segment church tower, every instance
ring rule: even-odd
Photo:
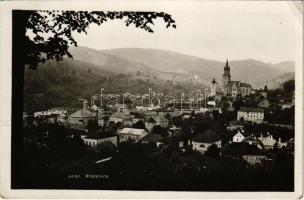
[[[226,64],[224,68],[224,73],[222,77],[222,86],[224,90],[225,88],[228,83],[229,82],[231,81],[230,68],[228,63],[228,59],[227,58]]]
[[[216,85],[217,81],[216,83],[215,78],[213,78],[213,82],[212,80],[210,87],[210,92],[211,90],[210,96],[215,96],[216,94]]]

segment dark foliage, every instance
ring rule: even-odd
[[[209,147],[208,148],[205,154],[207,156],[214,157],[216,158],[220,156],[220,150],[217,146],[217,145],[214,144]]]
[[[29,11],[24,15],[27,21],[25,25],[26,30],[34,35],[32,38],[26,37],[26,42],[24,43],[26,51],[26,55],[25,64],[29,64],[30,68],[35,69],[40,62],[44,63],[46,60],[53,59],[58,61],[63,59],[64,56],[72,57],[68,50],[71,45],[77,46],[77,42],[73,37],[73,32],[84,33],[86,34],[90,24],[95,24],[100,25],[107,21],[116,19],[123,20],[126,26],[133,25],[136,27],[152,33],[153,31],[152,27],[154,24],[154,20],[161,17],[165,23],[167,28],[172,27],[176,28],[175,22],[168,13],[160,12],[148,12],[110,11],[106,12],[102,11],[56,11],[46,11],[42,10],[40,11]],[[46,33],[50,35],[47,39],[42,36]]]
[[[190,150],[183,152],[172,146],[159,151],[152,145],[128,142],[120,144],[118,152],[114,152],[110,146],[104,146],[102,150],[106,150],[106,154],[102,152],[87,151],[85,156],[78,155],[76,159],[70,159],[60,162],[53,161],[46,164],[46,159],[40,159],[50,150],[44,150],[41,148],[36,148],[32,150],[26,150],[26,158],[29,162],[25,163],[24,169],[28,171],[27,181],[32,181],[27,183],[27,188],[57,188],[106,189],[141,190],[173,190],[178,191],[182,190],[199,191],[293,191],[293,162],[292,157],[285,151],[280,152],[278,157],[273,161],[254,166],[248,165],[244,160],[237,158],[235,159],[227,157],[215,158],[213,156],[218,157],[218,153],[203,157],[200,153]],[[110,178],[104,179],[88,179],[84,178],[86,174],[105,174]],[[96,161],[106,156],[110,156],[113,158],[102,164],[96,164]],[[77,180],[69,179],[68,174],[80,174],[81,178]],[[60,148],[65,148],[63,144],[59,143]]]
[[[143,120],[139,120],[139,121],[132,125],[132,128],[142,129],[146,129],[145,125]]]

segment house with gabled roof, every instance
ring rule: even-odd
[[[78,110],[74,112],[68,116],[68,122],[71,127],[72,128],[81,129],[85,129],[85,128],[87,125],[89,120],[93,120],[96,119],[96,112],[88,108],[88,102],[85,100],[83,103],[83,108]]]
[[[241,142],[246,143],[252,145],[252,144],[254,145],[261,150],[264,150],[265,148],[262,142],[258,138],[253,135],[249,135],[251,136],[248,136]]]
[[[118,132],[119,137],[119,141],[122,142],[130,140],[138,142],[141,139],[147,135],[148,135],[148,133],[145,129],[129,128],[124,128]]]
[[[154,118],[151,116],[150,115],[146,121],[145,120],[145,125],[146,129],[150,132],[152,131],[154,126],[156,126],[156,122]]]
[[[109,119],[109,123],[112,122],[116,123],[120,122],[124,125],[132,125],[133,123],[133,116],[131,115],[129,110],[119,110],[115,112],[111,115],[110,115]]]
[[[205,153],[210,146],[214,144],[219,148],[221,148],[222,142],[219,135],[214,133],[215,134],[204,132],[206,133],[200,133],[195,136],[192,140],[192,146],[193,150],[200,151],[198,152]]]
[[[261,108],[267,108],[271,105],[269,101],[270,100],[264,99],[263,100],[259,102],[258,107]]]
[[[261,132],[261,137],[260,135],[259,139],[263,144],[265,149],[272,149],[277,142],[269,132],[268,132],[266,137],[263,137],[263,135]]]
[[[244,132],[245,131],[238,130],[236,134],[232,137],[232,142],[241,142],[245,139]]]
[[[140,141],[145,144],[154,144],[158,147],[162,145],[163,143],[164,137],[160,134],[149,134],[145,136],[144,136]]]
[[[240,143],[232,143],[222,148],[222,154],[223,156],[227,156],[235,158],[240,157],[238,158],[243,158],[248,164],[253,165],[259,163],[264,160],[266,159],[266,155],[261,149],[257,148],[257,146],[253,144],[250,144],[242,142]]]
[[[82,137],[83,140],[85,144],[86,145],[93,148],[98,148],[101,144],[106,143],[106,142],[111,143],[117,147],[118,139],[117,135],[109,134],[94,134],[92,135]]]

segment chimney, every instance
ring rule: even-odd
[[[83,102],[83,110],[89,109],[88,108],[88,102],[89,101],[85,100]]]
[[[281,143],[281,138],[279,136],[279,141],[277,142]]]

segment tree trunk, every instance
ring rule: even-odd
[[[12,27],[12,109],[11,146],[11,189],[17,188],[24,187],[24,178],[26,175],[26,169],[23,168],[24,164],[23,159],[23,128],[23,89],[25,64],[25,43],[26,23],[29,16],[29,12],[25,11],[17,10],[13,10],[12,17],[13,24]]]

